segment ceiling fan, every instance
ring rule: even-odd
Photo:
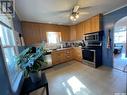
[[[79,6],[78,5],[74,6],[74,8],[72,10],[72,14],[71,12],[70,18],[72,21],[76,21],[79,17],[79,10],[78,12]]]
[[[88,10],[86,10],[91,8],[91,6],[87,6],[87,7],[80,7],[79,4],[76,3],[76,5],[74,7],[66,10],[58,10],[59,11],[51,12],[47,14],[45,13],[45,14],[43,14],[46,17],[45,19],[51,19],[55,17],[56,18],[56,17],[62,19],[62,18],[70,18],[65,20],[68,20],[68,22],[71,22],[69,20],[70,19],[72,22],[75,22],[81,15],[88,15],[89,14],[89,12],[87,12]],[[63,21],[64,21],[65,19]]]
[[[70,18],[72,21],[76,21],[79,17],[79,16],[82,12],[79,10],[84,9],[90,8],[88,7],[80,8],[80,6],[79,5],[75,5],[72,10],[71,15],[70,13]],[[84,12],[85,15],[90,13],[88,13],[88,12]]]

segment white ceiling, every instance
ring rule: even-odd
[[[127,0],[15,0],[16,8],[16,12],[17,10],[18,15],[22,21],[27,21],[43,23],[61,24],[62,25],[70,25],[77,23],[78,23],[91,17],[99,13],[106,13],[120,7],[125,5],[127,4]],[[74,23],[69,19],[69,16],[74,5],[76,5],[77,3],[80,7],[81,8],[86,7],[90,7],[83,10],[79,10],[80,13],[87,12],[89,12],[89,14],[80,14],[80,18]],[[69,12],[64,12],[67,11]]]

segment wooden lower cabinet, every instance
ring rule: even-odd
[[[53,64],[58,64],[63,62],[65,58],[64,55],[65,57],[64,52],[65,51],[53,51],[52,54],[52,60]]]
[[[54,65],[57,64],[63,63],[69,61],[73,59],[72,56],[72,48],[67,48],[69,49],[58,50],[54,51],[51,53],[52,57],[52,61]]]
[[[68,48],[65,52],[65,61],[71,61],[73,58],[73,51],[71,47],[69,50]]]
[[[52,56],[52,61],[53,65],[59,64],[73,60],[76,60],[81,62],[82,60],[82,55],[81,48],[75,47],[74,48],[70,48],[66,49],[53,51],[51,54]]]
[[[73,55],[74,60],[76,60],[80,62],[82,62],[82,49],[79,47],[74,47],[73,49],[73,53],[74,57]]]

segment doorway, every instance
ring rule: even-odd
[[[113,60],[114,58],[113,62],[113,66],[114,68],[119,70],[124,71],[127,69],[127,16],[123,18],[116,22],[114,28],[114,47],[113,56],[114,54]]]

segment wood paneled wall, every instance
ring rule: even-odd
[[[43,41],[47,41],[46,32],[61,32],[62,40],[63,41],[69,41],[70,39],[70,28],[71,27],[62,25],[48,24],[40,23],[26,22],[22,22],[23,35],[25,42],[26,45],[37,44],[42,42]]]

